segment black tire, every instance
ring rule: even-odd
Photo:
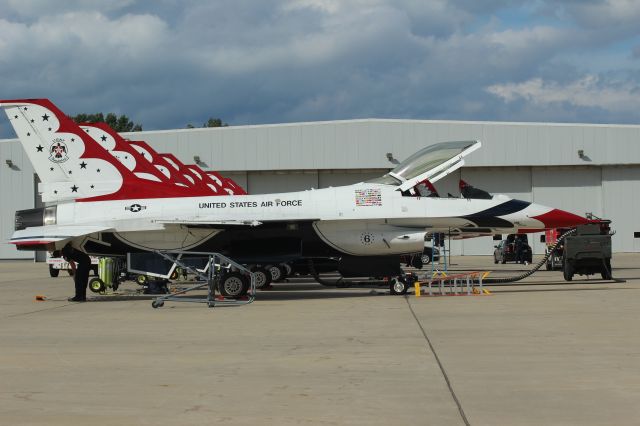
[[[506,264],[506,256],[503,256],[502,260],[501,261],[502,264]]]
[[[407,293],[409,287],[407,281],[401,278],[392,278],[389,282],[390,294],[393,295],[403,295]]]
[[[284,279],[292,275],[293,271],[292,266],[287,263],[284,263],[280,264],[285,273]]]
[[[97,265],[93,266],[92,265],[92,269],[91,267],[94,276],[98,277],[99,275],[99,269]]]
[[[95,277],[96,278],[93,278],[89,281],[88,286],[89,290],[94,293],[100,293],[104,291],[105,291],[106,287],[104,282],[99,278]]]
[[[285,272],[284,268],[278,265],[269,265],[265,268],[270,272],[271,276],[271,281],[274,282],[278,282],[285,278]]]
[[[601,272],[601,276],[603,280],[610,280],[612,279],[612,275],[611,268],[610,260],[606,260],[604,264],[603,265]]]
[[[262,288],[270,285],[272,277],[270,272],[263,268],[255,267],[257,268],[253,268],[252,272],[255,278],[256,288]]]
[[[54,266],[50,264],[49,267],[49,273],[51,277],[58,277],[60,272],[60,270],[53,267]]]
[[[67,269],[67,272],[70,277],[73,277],[74,276],[74,272],[73,269]]]
[[[545,267],[547,271],[551,271],[552,269],[551,260],[549,257],[545,263]]]
[[[155,310],[156,309],[163,306],[165,302],[161,301],[154,300],[153,302],[152,300],[152,306]]]
[[[572,264],[565,258],[563,262],[563,275],[565,280],[568,281],[572,281],[572,280],[574,273],[574,269]]]
[[[224,275],[221,279],[219,285],[219,292],[225,297],[233,298],[237,298],[242,296],[246,294],[249,288],[249,281],[246,276],[238,272],[231,272]]]
[[[498,260],[495,254],[494,255],[494,264],[498,264],[499,261]]]

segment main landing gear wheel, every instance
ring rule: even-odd
[[[50,264],[49,267],[49,272],[51,277],[58,277],[59,275],[60,270],[53,267],[54,266]]]
[[[288,263],[284,263],[280,265],[284,270],[285,274],[285,278],[291,276],[293,271],[292,267]]]
[[[393,278],[389,281],[390,293],[392,295],[403,295],[407,293],[409,287],[407,282],[404,279],[400,278]]]
[[[256,288],[262,288],[269,285],[271,282],[272,277],[270,272],[263,268],[253,268],[252,272],[255,278]]]
[[[238,272],[230,272],[232,273],[225,274],[220,281],[219,286],[219,290],[221,294],[225,297],[233,298],[237,298],[242,296],[246,294],[249,288],[249,281],[246,276]]]
[[[282,280],[285,276],[285,270],[282,266],[276,265],[269,265],[265,268],[270,272],[271,276],[271,281],[273,282],[277,282]]]
[[[99,278],[92,278],[89,282],[88,286],[90,290],[94,293],[100,293],[106,290],[106,286],[104,282]]]

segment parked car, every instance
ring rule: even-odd
[[[523,263],[532,263],[532,250],[528,242],[527,235],[523,235],[509,234],[506,240],[502,240],[499,244],[495,246],[494,255],[494,263],[496,264],[500,262],[503,263],[516,261],[516,240],[519,239],[522,243],[522,254],[520,262]]]

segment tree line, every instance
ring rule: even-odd
[[[113,113],[107,113],[106,115],[100,112],[100,113],[89,114],[83,113],[70,117],[75,123],[97,123],[95,122],[105,123],[111,127],[115,132],[133,132],[142,131],[143,129],[142,125],[134,122],[129,119],[129,117],[123,114],[119,116]],[[230,125],[224,122],[219,118],[210,117],[202,126],[204,128],[227,127]],[[185,128],[195,128],[194,124],[188,123]]]

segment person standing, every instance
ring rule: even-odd
[[[524,263],[523,254],[524,256],[523,250],[524,252],[524,246],[521,235],[516,235],[514,244],[515,246],[515,259],[516,263]]]
[[[88,284],[89,273],[91,265],[91,258],[86,253],[74,248],[69,242],[61,251],[62,257],[69,262],[74,273],[73,275],[75,287],[75,296],[68,298],[68,301],[77,302],[82,302],[86,301],[86,292]]]

